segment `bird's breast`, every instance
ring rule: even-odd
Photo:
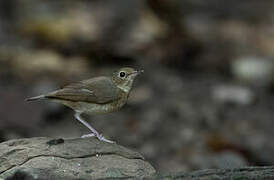
[[[98,114],[103,114],[108,113],[119,110],[127,101],[127,96],[124,96],[118,100],[114,101],[110,103],[102,104],[98,104],[83,102],[78,102],[77,107],[78,110],[91,115]]]

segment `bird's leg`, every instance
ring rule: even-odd
[[[92,131],[92,134],[84,135],[81,137],[85,137],[98,136],[99,134],[96,130],[83,119],[81,117],[81,113],[76,113],[75,116],[75,118],[83,124],[89,129]]]
[[[101,135],[89,124],[83,119],[81,117],[81,113],[76,112],[74,116],[75,116],[75,118],[81,122],[83,124],[89,129],[93,132],[90,134],[85,135],[81,136],[82,138],[91,137],[95,136],[96,137],[100,140],[103,141],[110,143],[115,143],[112,141],[107,139]]]

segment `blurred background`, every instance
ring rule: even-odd
[[[0,0],[0,141],[18,138],[42,136],[76,138],[89,131],[73,118],[73,112],[68,108],[54,103],[42,101],[30,103],[24,102],[25,98],[52,91],[72,82],[100,75],[110,75],[112,71],[123,66],[129,66],[145,70],[144,74],[136,79],[128,104],[117,113],[87,117],[92,125],[110,139],[141,153],[161,172],[187,171],[205,168],[226,168],[250,165],[274,165],[274,120],[274,7],[274,2],[266,0],[235,0],[225,1],[213,0],[209,1],[197,0],[86,0],[75,1],[71,0],[48,1],[42,0]]]

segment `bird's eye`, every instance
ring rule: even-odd
[[[125,78],[126,73],[125,75],[125,71],[124,73],[123,71],[119,73],[119,76],[123,78],[124,76]]]

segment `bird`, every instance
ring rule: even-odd
[[[97,132],[87,121],[85,121],[81,115],[84,113],[89,115],[104,114],[113,112],[118,110],[125,105],[127,101],[132,88],[133,83],[137,75],[144,72],[143,70],[136,70],[130,67],[123,67],[116,71],[110,76],[101,76],[69,84],[60,89],[44,94],[26,99],[26,101],[32,101],[44,99],[52,100],[54,102],[60,103],[64,105],[69,107],[75,111],[74,117],[89,129],[92,133],[81,136],[83,138],[91,137],[95,137],[102,141],[110,143],[114,143],[115,142],[107,139],[102,135]]]

